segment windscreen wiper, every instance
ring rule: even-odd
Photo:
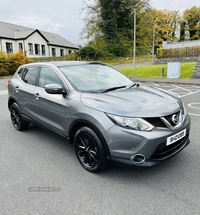
[[[135,82],[135,83],[131,85],[128,89],[130,89],[135,86],[138,87],[140,86],[140,83],[139,82]]]
[[[104,93],[112,91],[123,88],[126,88],[125,84],[124,86],[121,86],[109,88],[105,90],[104,90],[100,93]]]

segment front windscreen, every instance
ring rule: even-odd
[[[134,82],[116,70],[108,66],[100,64],[84,64],[86,65],[68,66],[64,67],[60,67],[60,69],[75,89],[81,92],[85,92],[100,93],[106,91],[107,89],[128,87],[132,86]]]

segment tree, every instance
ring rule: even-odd
[[[89,0],[83,2],[84,6],[82,9],[82,14],[83,12],[85,16],[83,20],[85,24],[85,25],[81,32],[81,38],[93,40],[96,36],[97,38],[99,34],[103,34],[101,33],[100,24],[101,20],[100,13],[100,5],[99,0],[93,0],[92,4]]]
[[[179,11],[173,10],[172,11],[168,10],[156,10],[155,15],[156,33],[156,41],[158,45],[162,44],[162,41],[176,41],[178,40],[178,36],[176,33],[178,29],[179,13]]]
[[[104,48],[109,52],[115,55],[124,55],[132,50],[133,45],[134,31],[134,15],[133,10],[136,9],[137,11],[137,19],[136,21],[139,25],[139,20],[143,17],[139,14],[144,12],[149,6],[149,0],[94,0],[92,5],[85,2],[85,6],[84,10],[86,11],[85,26],[82,32],[82,36],[85,36],[85,38],[90,39],[90,45],[96,46],[99,44],[104,44]],[[137,27],[137,32],[139,29]]]
[[[196,40],[200,39],[200,7],[195,6],[191,7],[193,8],[187,9],[183,12],[183,23],[185,23],[185,25],[182,25],[182,29],[180,30],[187,32],[188,30],[189,34],[189,40]]]
[[[116,6],[116,1],[119,1],[117,0],[99,0],[101,7],[101,18],[102,18],[100,26],[106,42],[109,45],[113,44],[118,43],[118,39],[117,34],[118,31],[117,26],[117,16],[115,8]]]

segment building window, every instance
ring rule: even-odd
[[[33,55],[33,44],[32,43],[28,43],[29,50],[29,54],[32,55]]]
[[[33,45],[35,46],[35,55],[40,55],[40,45],[38,44]]]
[[[45,46],[45,45],[40,46],[42,47],[42,55],[46,55]]]
[[[6,49],[7,53],[13,53],[13,47],[12,43],[6,42]]]
[[[55,57],[56,57],[56,49],[54,48],[52,48],[52,56]]]
[[[71,54],[73,52],[70,50],[68,50],[68,54]]]
[[[64,50],[62,49],[60,49],[60,56],[64,56]]]
[[[19,43],[19,50],[23,50],[23,46],[22,43]]]

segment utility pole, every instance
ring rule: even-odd
[[[156,53],[154,53],[155,39],[155,26],[156,22],[154,20],[153,27],[153,38],[152,47],[153,45],[152,50],[152,64],[154,64],[154,54]]]
[[[135,77],[136,71],[136,67],[135,69],[136,65],[135,66],[136,62],[136,9],[132,10],[134,11],[134,38],[133,53],[133,77]]]

